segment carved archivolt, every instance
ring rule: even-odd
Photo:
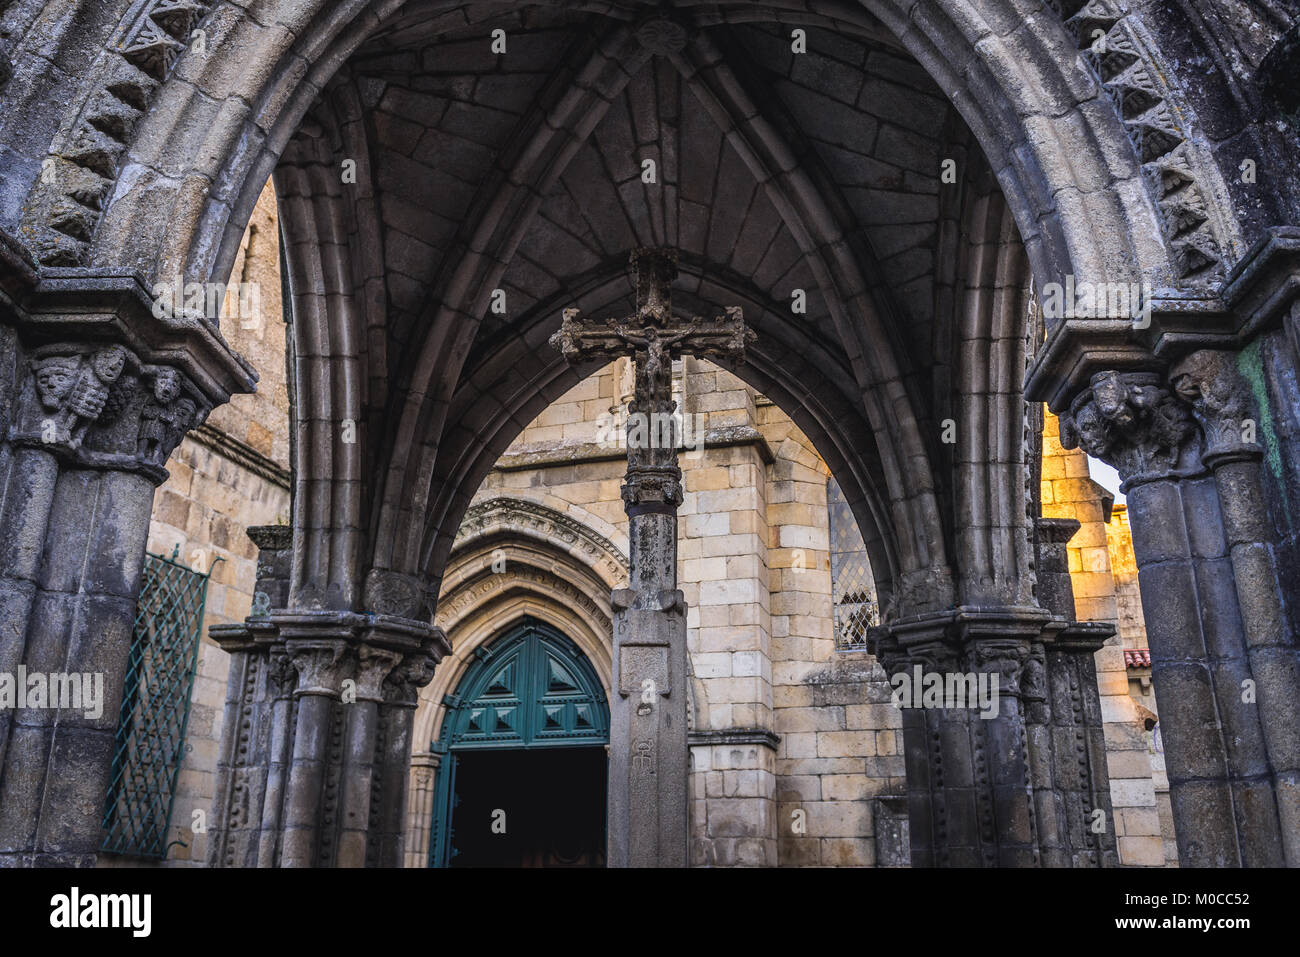
[[[597,570],[611,587],[626,581],[630,571],[629,562],[624,552],[608,538],[581,522],[556,510],[529,500],[499,497],[474,504],[467,512],[455,539],[449,565],[454,564],[457,553],[467,549],[476,540],[505,533],[540,539],[553,545],[560,545],[570,554]]]
[[[24,220],[25,233],[33,237],[31,245],[39,264],[47,266],[73,266],[81,264],[101,215],[105,198],[118,175],[120,161],[131,142],[136,124],[150,108],[155,95],[192,39],[193,31],[212,6],[208,0],[147,0],[135,4],[94,72],[95,78],[80,114],[75,117],[68,132],[56,139],[44,170],[29,199]]]
[[[515,568],[508,564],[506,571],[500,574],[489,573],[474,584],[457,589],[440,604],[437,620],[444,629],[453,629],[474,609],[490,602],[498,596],[522,590],[532,590],[560,598],[571,608],[581,611],[592,620],[602,622],[608,627],[610,620],[610,610],[607,604],[598,603],[590,593],[555,573],[532,567],[519,568],[515,562]]]
[[[1202,164],[1191,147],[1190,111],[1176,99],[1164,77],[1169,75],[1135,19],[1119,0],[1048,0],[1078,43],[1081,62],[1091,70],[1114,105],[1141,163],[1143,175],[1159,210],[1163,234],[1172,252],[1177,278],[1205,277],[1219,272],[1229,238],[1226,224],[1216,220],[1216,172]]]

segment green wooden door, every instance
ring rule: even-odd
[[[456,854],[456,827],[457,779],[465,755],[474,752],[602,747],[608,744],[609,715],[603,687],[587,659],[570,639],[546,625],[528,617],[500,637],[475,650],[476,658],[453,693],[444,699],[447,711],[435,749],[445,755],[439,772],[430,849],[430,866],[447,866]]]

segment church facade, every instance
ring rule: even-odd
[[[13,0],[0,6],[0,316],[3,332],[0,597],[8,622],[0,673],[102,677],[100,713],[61,704],[0,708],[0,863],[120,866],[588,866],[640,862],[719,866],[1262,866],[1300,861],[1300,662],[1296,645],[1297,333],[1297,23],[1277,3],[948,0],[933,3],[644,5],[269,2],[265,4]],[[200,598],[183,609],[156,597],[191,572]],[[578,335],[623,343],[624,356],[577,347]],[[1125,502],[1090,477],[1115,468]],[[655,250],[670,251],[672,267],[645,278]],[[137,814],[154,830],[143,854]]]

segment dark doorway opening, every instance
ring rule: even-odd
[[[604,747],[465,751],[455,756],[456,768],[450,827],[451,846],[448,864],[453,867],[604,867],[607,757]]]

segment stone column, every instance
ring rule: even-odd
[[[1031,679],[1025,683],[1024,698],[1035,769],[1034,788],[1044,866],[1094,867],[1118,865],[1116,826],[1111,803],[1103,723],[1094,655],[1116,631],[1109,623],[1076,621],[1073,587],[1069,569],[1067,545],[1080,526],[1075,519],[1038,518],[1035,523],[1039,602],[1062,623],[1045,629],[1043,642],[1035,646]]]
[[[413,713],[417,691],[432,678],[433,668],[450,648],[442,631],[422,620],[393,614],[270,607],[272,601],[289,594],[289,531],[260,528],[249,531],[261,548],[254,612],[243,624],[212,627],[212,639],[233,655],[209,860],[211,866],[402,866]]]
[[[1204,349],[1190,355],[1173,367],[1171,378],[1176,393],[1190,404],[1206,438],[1202,460],[1214,476],[1244,635],[1246,662],[1250,671],[1251,694],[1239,693],[1233,703],[1249,710],[1252,698],[1262,727],[1280,823],[1284,857],[1288,865],[1300,865],[1300,660],[1287,626],[1275,553],[1276,536],[1270,525],[1262,487],[1261,464],[1264,452],[1254,438],[1259,425],[1248,409],[1248,392],[1236,369],[1235,354]]]
[[[1032,778],[1036,758],[1031,752],[1022,703],[1022,686],[1035,644],[1052,618],[1043,608],[957,608],[898,619],[872,631],[871,647],[898,689],[899,677],[909,683],[911,700],[903,699],[904,731],[913,866],[1036,866],[1041,863]],[[934,680],[950,682],[963,677],[997,686],[997,707],[987,716],[974,706],[949,707],[950,701],[925,699],[920,692]]]
[[[6,532],[0,550],[0,673],[76,674],[104,691],[96,715],[82,707],[60,708],[53,702],[0,711],[0,865],[89,866],[96,861],[154,490],[167,476],[164,464],[185,433],[234,392],[251,390],[255,376],[226,348],[212,324],[192,316],[155,316],[149,295],[137,278],[82,269],[49,269],[5,302],[0,330],[0,525]]]
[[[405,846],[405,866],[409,868],[425,867],[428,863],[437,776],[442,755],[426,751],[413,755],[411,760],[410,793]]]
[[[1250,690],[1258,691],[1244,615],[1256,621],[1258,609],[1244,610],[1241,595],[1253,603],[1276,586],[1275,580],[1238,582],[1232,551],[1240,551],[1243,570],[1258,560],[1259,549],[1251,547],[1262,511],[1227,519],[1221,494],[1218,479],[1208,476],[1200,451],[1219,447],[1214,436],[1204,445],[1188,405],[1154,372],[1098,372],[1061,419],[1063,446],[1078,447],[1115,466],[1124,480],[1152,661],[1152,677],[1159,708],[1181,864],[1189,866],[1277,866],[1286,860],[1283,847],[1294,844],[1294,833],[1284,842],[1275,771],[1270,760],[1263,718]],[[1287,655],[1262,626],[1259,660],[1285,661]],[[1277,705],[1278,687],[1286,682],[1284,667],[1266,678],[1270,702]],[[1300,729],[1280,722],[1275,731],[1295,739]],[[1241,472],[1230,469],[1222,481],[1229,482]],[[1191,394],[1192,379],[1181,384]]]
[[[676,463],[676,442],[656,443],[634,442],[629,424],[629,467],[622,493],[629,521],[630,587],[613,591],[614,649],[609,802],[608,863],[611,867],[686,867],[688,858],[687,782],[688,778],[686,667],[686,610],[683,593],[677,587],[677,510],[682,500],[681,473]],[[630,412],[672,414],[672,394],[653,396],[642,386]],[[638,386],[649,378],[638,369]]]

